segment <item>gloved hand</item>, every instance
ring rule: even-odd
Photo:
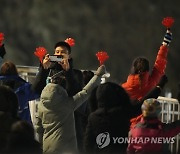
[[[163,89],[165,85],[168,81],[168,79],[166,75],[163,75],[160,80],[158,84],[156,85],[158,86],[162,89]]]
[[[5,53],[6,55],[6,51],[3,43],[2,46],[0,48],[0,57],[4,58]]]
[[[106,67],[103,65],[101,65],[101,67],[100,65],[95,73],[97,76],[101,76],[105,74],[106,70]]]
[[[170,30],[171,29],[167,29],[166,33],[163,40],[162,44],[168,46],[172,39],[172,34]]]

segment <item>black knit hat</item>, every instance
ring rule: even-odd
[[[66,47],[68,51],[69,55],[71,52],[71,48],[69,44],[63,41],[59,41],[61,42],[57,42],[54,47],[55,49],[60,46]]]

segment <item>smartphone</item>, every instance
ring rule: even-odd
[[[61,62],[63,60],[63,56],[61,55],[50,55],[49,57],[51,62]]]

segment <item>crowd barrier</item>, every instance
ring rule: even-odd
[[[162,109],[160,117],[161,121],[165,123],[169,123],[174,121],[176,120],[180,120],[180,105],[177,99],[170,98],[159,96],[158,99],[161,104]],[[38,71],[38,67],[28,66],[21,66],[17,65],[17,70],[18,68],[19,75],[27,81],[32,82],[36,75]],[[33,124],[36,122],[37,114],[37,105],[39,101],[40,100],[32,100],[34,101],[30,101],[29,104],[31,115],[32,120]],[[169,145],[169,148],[172,154],[179,154],[180,152],[180,134],[175,137],[175,141],[174,143]],[[102,78],[102,82],[105,82],[105,80],[106,79]],[[106,75],[109,77],[111,75],[107,73]]]
[[[170,123],[175,121],[176,120],[180,120],[180,105],[177,99],[164,97],[160,96],[159,95],[158,99],[161,104],[161,109],[162,107],[160,118],[162,122],[166,123]],[[179,154],[180,152],[180,134],[179,134],[175,137],[175,141],[172,145],[172,142],[169,146],[169,148],[172,154]]]

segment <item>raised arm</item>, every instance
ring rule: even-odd
[[[166,67],[167,61],[168,48],[170,41],[171,43],[172,38],[172,34],[169,29],[166,32],[166,33],[163,40],[162,45],[161,45],[156,58],[152,72],[151,77],[151,82],[155,83],[153,84],[156,85],[158,83],[162,75],[164,75]]]
[[[101,76],[105,73],[105,66],[103,65],[101,65],[97,70],[94,76],[83,89],[83,90],[78,93],[74,96],[73,97],[74,102],[73,100],[72,105],[72,106],[74,110],[78,108],[81,104],[87,100],[90,95],[91,91],[100,84],[101,80]]]
[[[46,54],[42,62],[41,64],[40,62],[39,71],[35,79],[35,80],[32,85],[32,91],[40,95],[43,89],[46,85],[46,80],[49,74],[50,69],[49,68],[51,64],[49,56],[49,54]]]
[[[39,71],[36,77],[34,82],[32,84],[32,91],[40,95],[43,89],[46,85],[46,80],[48,76],[49,72],[49,69],[44,69],[42,65],[40,63]]]

